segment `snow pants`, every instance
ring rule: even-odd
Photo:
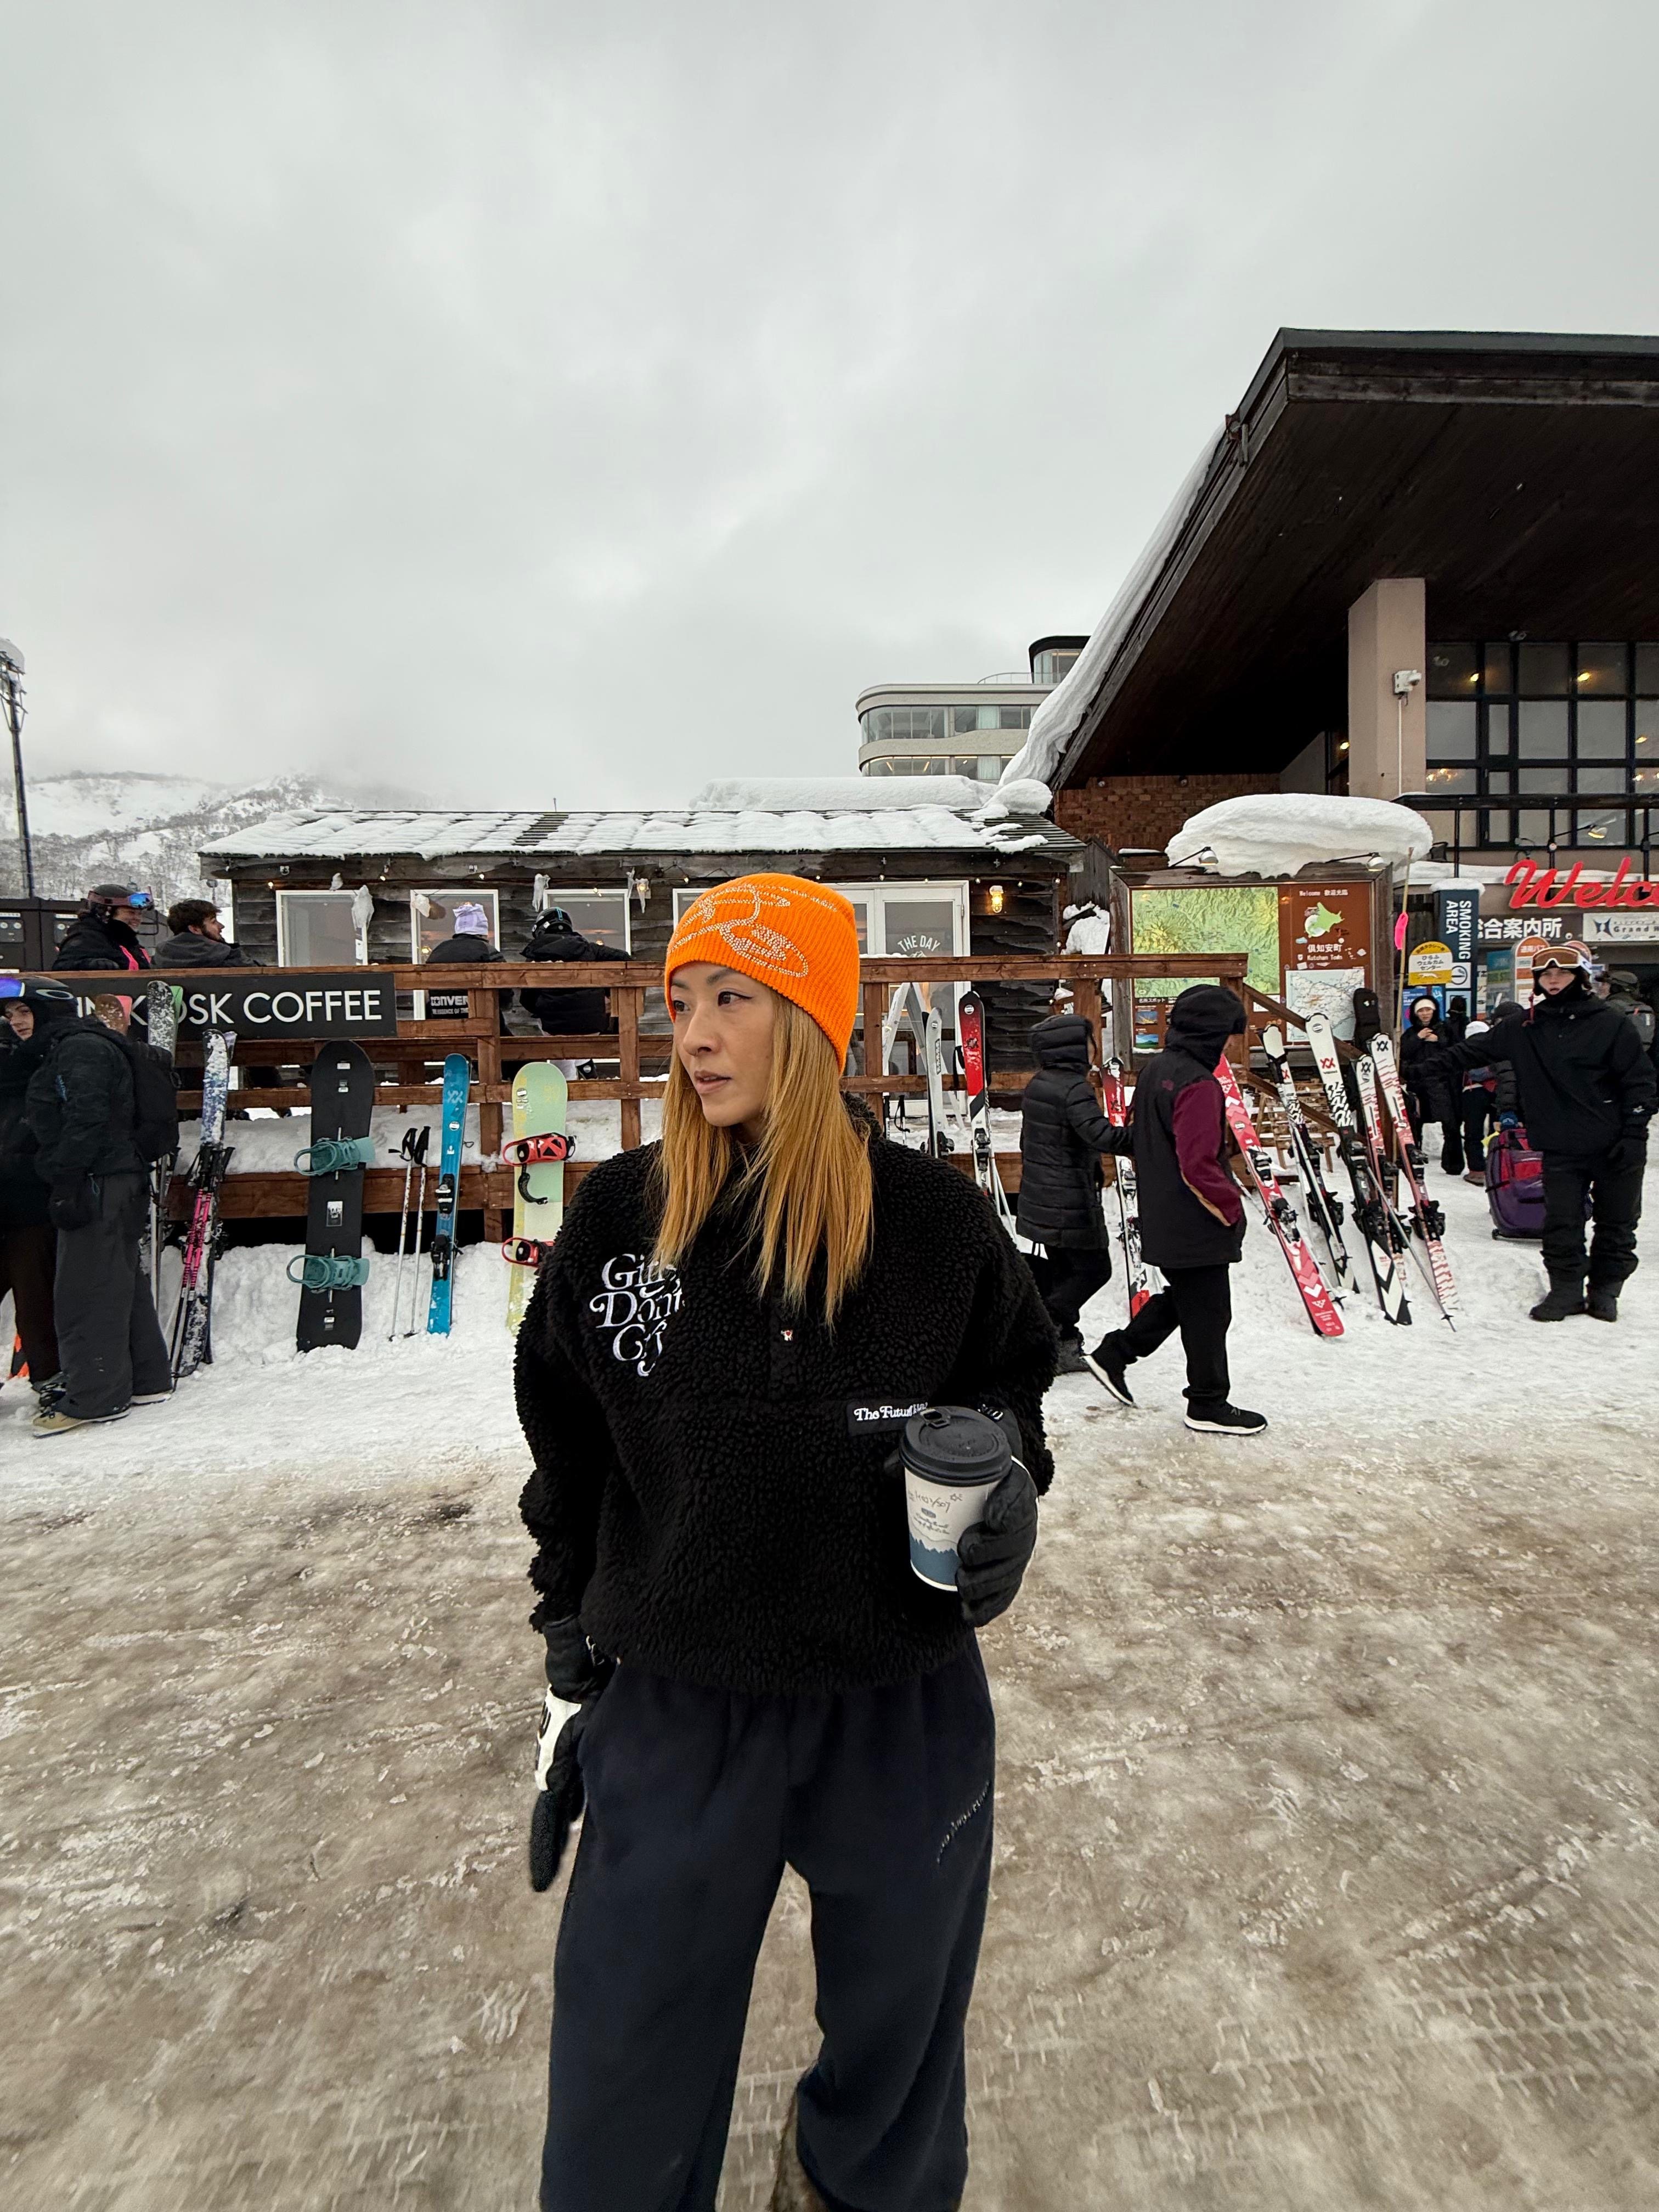
[[[1547,1153],[1543,1158],[1544,1224],[1541,1251],[1548,1274],[1583,1279],[1586,1267],[1585,1204],[1589,1200],[1594,1232],[1587,1257],[1590,1285],[1616,1289],[1638,1267],[1635,1231],[1642,1209],[1644,1167],[1610,1172],[1604,1159],[1573,1160]]]
[[[1228,1401],[1231,1385],[1225,1342],[1231,1322],[1230,1267],[1225,1263],[1188,1268],[1164,1268],[1166,1288],[1151,1297],[1117,1338],[1130,1361],[1148,1357],[1179,1328],[1187,1359],[1188,1382],[1184,1393],[1192,1413],[1212,1411]]]
[[[170,1361],[140,1257],[140,1240],[148,1213],[149,1177],[136,1172],[105,1175],[97,1183],[97,1211],[85,1227],[58,1231],[54,1297],[57,1331],[65,1388],[60,1410],[77,1418],[90,1419],[118,1413],[126,1407],[135,1393],[164,1392],[171,1384]]]
[[[1077,1331],[1082,1308],[1111,1277],[1112,1268],[1109,1248],[1103,1247],[1085,1249],[1048,1248],[1042,1293],[1043,1304],[1057,1329],[1063,1334]]]
[[[821,2051],[798,2087],[798,2143],[802,2166],[831,2212],[948,2212],[960,2202],[967,2170],[963,2029],[978,1959],[991,1857],[995,1724],[975,1644],[942,1669],[900,1685],[817,1696],[748,1696],[699,1687],[622,1666],[598,1702],[581,1747],[586,1812],[558,1937],[541,2212],[714,2212],[757,1954],[785,1865],[795,1867],[810,1891]]]
[[[53,1288],[58,1232],[49,1224],[28,1224],[0,1226],[0,1297],[9,1290],[13,1295],[16,1331],[33,1384],[38,1387],[59,1372],[59,1356],[54,1323]]]

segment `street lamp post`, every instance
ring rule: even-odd
[[[21,651],[9,641],[0,636],[0,703],[10,733],[19,848],[22,863],[23,887],[30,899],[36,895],[21,749],[21,728],[25,714],[23,684],[24,661]]]

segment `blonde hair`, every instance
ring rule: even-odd
[[[742,1188],[757,1190],[756,1282],[764,1293],[781,1270],[786,1304],[802,1310],[820,1252],[824,1259],[824,1317],[830,1323],[864,1266],[872,1232],[873,1194],[866,1135],[846,1111],[840,1091],[841,1066],[832,1043],[813,1019],[792,1001],[775,995],[773,1050],[763,1136],[742,1168]],[[663,1111],[663,1133],[656,1173],[662,1209],[653,1260],[659,1266],[677,1266],[688,1254],[743,1155],[735,1130],[709,1124],[690,1077],[677,1056],[671,1063]]]

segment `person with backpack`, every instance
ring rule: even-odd
[[[841,1084],[860,996],[857,923],[851,902],[828,885],[761,873],[705,891],[678,921],[662,975],[675,1030],[660,1140],[599,1162],[577,1192],[517,1339],[516,1399],[534,1465],[522,1497],[549,1692],[531,1860],[532,1887],[549,1887],[574,1821],[586,1811],[557,1941],[541,2212],[714,2212],[756,1960],[786,1864],[798,1869],[810,1893],[821,2051],[798,2084],[779,2147],[775,2207],[939,2212],[960,2203],[968,2166],[964,2038],[992,1869],[995,1721],[975,1632],[1013,1604],[1037,1540],[1038,1498],[1053,1473],[1042,1419],[1056,1345],[1030,1276],[991,1206],[949,1164],[888,1140]],[[975,1510],[947,1552],[927,1548],[894,1460],[944,1436]]]
[[[25,1095],[25,1114],[38,1147],[36,1171],[47,1188],[47,1215],[58,1235],[53,1300],[61,1366],[58,1389],[32,1425],[35,1436],[52,1437],[122,1418],[132,1406],[160,1402],[172,1393],[170,1362],[140,1256],[140,1241],[149,1212],[149,1168],[177,1146],[178,1124],[173,1076],[161,1054],[103,1023],[78,1016],[56,1023],[48,1052],[30,1078]]]
[[[1082,1372],[1087,1369],[1079,1324],[1082,1308],[1111,1277],[1111,1255],[1101,1200],[1101,1154],[1126,1148],[1126,1133],[1108,1122],[1089,1080],[1092,1035],[1085,1019],[1070,1013],[1049,1017],[1032,1029],[1029,1041],[1037,1071],[1021,1099],[1021,1175],[1017,1211],[1018,1233],[1042,1249],[1044,1258],[1032,1269],[1060,1343],[1060,1372]]]
[[[1224,1094],[1213,1071],[1231,1036],[1245,1031],[1246,1011],[1235,994],[1217,984],[1183,989],[1170,1008],[1164,1048],[1149,1061],[1136,1084],[1131,1126],[1143,1255],[1165,1275],[1166,1288],[1150,1297],[1125,1328],[1111,1332],[1085,1355],[1086,1364],[1111,1396],[1127,1407],[1135,1403],[1125,1380],[1127,1365],[1150,1354],[1179,1328],[1187,1363],[1185,1425],[1203,1433],[1253,1437],[1267,1428],[1265,1416],[1231,1404],[1226,1342],[1231,1316],[1229,1271],[1240,1257],[1246,1219],[1242,1194],[1231,1170]]]
[[[1447,1076],[1476,1065],[1512,1067],[1528,1145],[1542,1157],[1546,1214],[1542,1245],[1550,1289],[1530,1310],[1530,1318],[1546,1323],[1583,1314],[1616,1322],[1620,1289],[1637,1267],[1636,1228],[1640,1217],[1649,1124],[1659,1092],[1653,1067],[1631,1018],[1594,996],[1589,951],[1581,941],[1570,939],[1541,951],[1533,968],[1537,994],[1528,1012],[1497,1019],[1484,1035],[1424,1052],[1423,1065]],[[1587,1258],[1583,1235],[1587,1200],[1595,1224]]]

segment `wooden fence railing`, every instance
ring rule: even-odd
[[[480,1164],[464,1167],[459,1197],[462,1212],[483,1210],[486,1238],[501,1237],[513,1202],[513,1170],[495,1164],[512,1088],[503,1064],[544,1059],[615,1064],[616,1074],[572,1079],[571,1098],[617,1102],[623,1149],[642,1142],[641,1103],[663,1093],[672,1036],[641,1030],[647,992],[660,990],[659,972],[635,961],[575,965],[503,962],[483,966],[307,968],[305,974],[389,981],[397,993],[466,993],[468,1013],[459,1020],[398,1018],[397,1036],[361,1040],[379,1068],[396,1073],[378,1089],[377,1104],[437,1109],[442,1096],[435,1066],[452,1052],[465,1052],[474,1070],[470,1101],[478,1108]],[[863,1033],[878,1036],[894,987],[900,985],[1042,983],[1070,988],[1073,1007],[1101,1037],[1102,982],[1212,978],[1243,989],[1246,954],[953,956],[867,958],[860,963]],[[504,990],[604,989],[610,993],[615,1031],[556,1036],[501,1034],[498,999]],[[308,1181],[299,1172],[233,1172],[225,1183],[221,1210],[228,1219],[304,1215]],[[179,970],[54,972],[47,980],[87,996],[141,994],[154,981],[172,981],[189,991],[246,979],[246,971],[195,968]],[[233,1058],[240,1067],[311,1064],[321,1040],[238,1037]],[[845,1088],[875,1098],[924,1095],[925,1077],[867,1072],[847,1076]],[[278,1088],[243,1086],[232,1095],[239,1109],[307,1107],[310,1095],[303,1082]],[[402,1168],[367,1170],[365,1213],[396,1213],[403,1194]],[[188,1087],[189,1070],[201,1066],[200,1040],[180,1037],[181,1114],[199,1112],[200,1087]],[[1011,1105],[1033,1070],[993,1064],[992,1092]],[[1127,991],[1115,993],[1116,1050],[1131,1058]],[[1018,1188],[1018,1153],[998,1155],[1006,1182]],[[176,1178],[170,1203],[176,1214],[188,1210],[188,1193]],[[579,1181],[591,1164],[578,1157],[567,1170],[567,1187]],[[964,1171],[972,1172],[965,1146],[952,1158]]]

